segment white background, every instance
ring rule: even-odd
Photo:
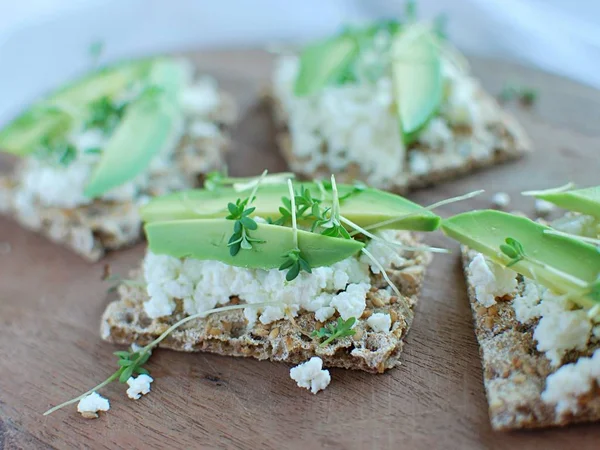
[[[165,51],[207,47],[260,46],[279,41],[286,42],[302,41],[335,31],[341,24],[379,17],[401,16],[404,9],[404,0],[0,0],[0,125],[40,93],[60,83],[89,66],[88,48],[93,41],[100,40],[105,43],[104,61]],[[441,12],[449,13],[448,29],[451,38],[460,48],[469,53],[515,60],[576,79],[600,89],[600,0],[418,0],[419,17],[430,18]]]

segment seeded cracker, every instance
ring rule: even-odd
[[[532,334],[539,319],[523,324],[517,321],[512,303],[512,298],[497,299],[496,304],[488,308],[480,304],[475,294],[475,287],[471,282],[469,274],[469,265],[478,253],[463,247],[462,251],[463,266],[468,287],[468,292],[483,369],[484,382],[489,408],[490,421],[494,429],[501,430],[555,426],[561,426],[573,423],[600,420],[600,387],[595,383],[591,390],[577,398],[577,412],[559,412],[554,404],[543,402],[542,393],[546,387],[547,378],[559,368],[553,367],[545,355],[537,350]],[[590,344],[584,351],[569,351],[563,360],[563,364],[574,362],[583,357],[590,357],[600,346],[599,342]],[[523,278],[519,275],[518,280],[517,292],[522,292],[524,288]]]
[[[211,119],[220,130],[216,135],[203,137],[191,137],[189,127],[176,148],[172,165],[161,171],[150,175],[149,188],[130,201],[108,201],[97,199],[89,205],[81,205],[74,208],[49,207],[34,201],[23,205],[20,201],[18,193],[20,175],[26,163],[25,159],[19,162],[14,173],[0,177],[0,214],[11,216],[24,227],[42,234],[57,243],[67,247],[90,261],[97,261],[108,251],[131,245],[137,242],[141,236],[141,220],[137,212],[137,204],[143,197],[161,195],[176,190],[195,187],[199,175],[223,167],[225,153],[229,145],[229,137],[224,128],[232,122],[235,116],[235,106],[233,98],[223,91],[219,91],[220,106],[212,115]]]
[[[432,256],[424,251],[399,251],[405,260],[402,267],[387,267],[386,272],[402,293],[402,298],[389,295],[389,288],[382,276],[371,274],[372,289],[367,295],[367,308],[355,326],[355,335],[336,340],[324,347],[319,347],[319,341],[310,336],[313,331],[321,328],[323,324],[317,321],[314,313],[302,310],[292,321],[286,318],[264,325],[258,322],[249,330],[242,309],[211,315],[207,319],[195,320],[171,333],[159,346],[187,352],[204,351],[231,356],[249,356],[262,360],[267,359],[297,364],[316,356],[322,357],[324,367],[338,367],[363,370],[374,373],[379,373],[398,365],[404,339],[413,320],[415,306],[419,296],[426,268]],[[171,316],[160,319],[150,319],[144,311],[143,304],[148,298],[145,288],[129,285],[119,286],[119,300],[110,303],[102,317],[101,338],[113,343],[146,345],[172,325],[184,317],[180,300],[175,313]],[[392,323],[392,333],[375,332],[367,324],[367,318],[374,313],[388,313]],[[411,232],[397,232],[396,239],[411,247],[419,242]],[[132,272],[132,279],[143,280],[141,270]],[[233,297],[230,304],[240,303],[244,300]]]

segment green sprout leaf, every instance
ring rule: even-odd
[[[500,244],[500,249],[503,254],[507,256],[512,259],[506,265],[506,267],[510,267],[521,261],[525,259],[525,255],[522,244],[518,241],[509,237],[505,239],[505,244]]]
[[[249,235],[249,231],[256,230],[258,227],[256,221],[249,216],[256,209],[253,207],[246,208],[250,198],[242,200],[238,198],[236,203],[228,203],[227,207],[230,213],[225,219],[234,220],[234,231],[228,242],[231,256],[236,256],[241,249],[248,250],[252,249],[252,243],[263,243],[266,241],[253,238]]]
[[[320,339],[326,339],[320,343],[321,347],[325,346],[335,340],[345,337],[354,335],[356,333],[352,328],[357,320],[354,316],[345,321],[340,317],[339,317],[336,322],[329,323],[320,329],[312,332],[311,336]]]
[[[293,250],[284,255],[285,260],[279,268],[279,270],[288,270],[286,277],[286,281],[292,281],[299,275],[300,271],[304,271],[308,273],[313,273],[309,264],[303,256],[300,250],[297,248]]]

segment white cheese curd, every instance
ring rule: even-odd
[[[374,313],[367,319],[367,323],[372,330],[376,332],[380,332],[387,333],[390,331],[391,325],[391,318],[389,314],[383,313]]]
[[[547,357],[551,362],[555,366],[559,365],[565,353],[569,350],[584,350],[587,346],[591,333],[592,325],[586,311],[582,310],[574,311],[563,311],[557,314],[551,314],[543,316],[536,327],[533,336],[534,340],[538,341],[537,346],[538,351],[545,352]]]
[[[563,232],[597,239],[600,238],[600,220],[597,219],[591,216],[579,214],[569,213],[567,215],[553,222],[552,227]]]
[[[37,202],[46,207],[73,208],[90,204],[95,200],[84,196],[83,192],[102,154],[85,152],[91,149],[102,149],[111,138],[97,128],[87,129],[81,128],[73,130],[67,141],[76,149],[76,155],[73,161],[64,166],[55,161],[34,157],[27,158],[22,168],[17,195],[26,200],[23,205],[14,203],[18,214],[27,216],[25,205]],[[171,167],[173,156],[186,130],[186,118],[190,118],[189,133],[194,137],[210,137],[218,133],[218,129],[211,120],[211,116],[220,106],[220,96],[215,80],[207,76],[188,86],[183,92],[180,99],[183,110],[175,120],[171,133],[163,147],[152,160],[147,169],[137,177],[103,194],[101,200],[121,202],[133,201],[144,196],[144,191],[150,187],[151,176],[162,173]],[[121,100],[132,97],[132,93],[124,93]]]
[[[426,159],[419,156],[408,156],[399,130],[392,76],[392,59],[390,55],[391,38],[388,32],[380,31],[372,41],[365,43],[350,70],[354,79],[339,85],[327,85],[312,95],[301,97],[294,95],[294,87],[300,68],[300,61],[298,55],[284,55],[277,61],[273,77],[274,91],[287,117],[293,152],[301,160],[303,171],[314,172],[320,165],[325,165],[332,171],[343,171],[354,165],[359,166],[368,183],[374,186],[383,186],[408,174],[423,175],[431,170]],[[442,59],[442,75],[444,79],[446,93],[438,116],[432,118],[419,134],[417,147],[429,151],[443,153],[451,159],[455,152],[454,145],[446,145],[453,142],[452,125],[466,125],[475,130],[481,139],[489,134],[486,129],[486,121],[495,114],[479,106],[477,82],[449,61]],[[492,151],[493,146],[482,146],[487,154]]]
[[[106,412],[110,409],[110,405],[109,400],[101,396],[97,392],[92,392],[92,393],[81,399],[78,404],[77,408],[78,412],[85,416],[87,418],[93,417],[97,417],[97,413],[100,411]]]
[[[577,413],[579,408],[578,403],[579,397],[588,393],[593,387],[595,383],[600,383],[600,350],[596,350],[591,358],[581,357],[574,363],[567,364],[561,367],[554,373],[548,376],[546,383],[546,387],[541,396],[543,401],[550,404],[555,404],[556,412],[560,415],[568,412]]]
[[[290,369],[290,376],[297,384],[300,387],[308,389],[314,394],[326,388],[329,384],[331,380],[330,374],[328,370],[323,370],[322,368],[323,360],[319,357],[312,357],[310,360]]]
[[[408,160],[410,171],[415,175],[425,175],[430,172],[431,168],[431,164],[428,158],[424,152],[417,150],[413,150],[409,152]]]
[[[489,307],[496,303],[495,298],[514,294],[517,286],[516,273],[495,263],[486,260],[482,254],[477,254],[469,265],[468,274],[471,284],[475,286],[476,297],[479,303],[486,307]]]
[[[136,400],[150,392],[151,388],[150,384],[154,381],[153,378],[146,374],[142,374],[135,377],[131,377],[126,381],[129,387],[126,392],[129,398]]]
[[[555,209],[555,205],[545,200],[541,199],[536,199],[535,202],[535,209],[536,213],[540,216],[545,216],[549,214]]]
[[[370,260],[353,256],[327,267],[313,268],[311,274],[302,271],[294,281],[285,281],[286,272],[276,269],[266,270],[235,267],[216,261],[202,261],[189,258],[182,260],[168,256],[148,252],[145,257],[143,267],[149,300],[144,303],[145,312],[151,319],[171,315],[176,307],[176,299],[183,300],[183,311],[189,315],[203,312],[228,303],[231,297],[235,295],[247,303],[281,302],[281,304],[264,307],[246,308],[243,313],[251,326],[258,320],[264,325],[283,318],[289,314],[295,317],[300,309],[315,313],[318,321],[325,321],[337,311],[344,320],[354,317],[359,318],[366,308],[366,296],[371,288],[370,272],[379,273],[378,267],[368,265]],[[376,241],[370,241],[366,248],[374,254],[384,268],[404,262],[393,249]],[[381,231],[378,235],[385,236],[389,231]]]
[[[498,192],[494,194],[492,198],[492,202],[494,206],[501,209],[505,209],[510,203],[510,195],[505,192]]]

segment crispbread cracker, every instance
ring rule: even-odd
[[[217,135],[209,137],[193,138],[187,134],[183,136],[175,151],[173,165],[161,172],[150,175],[149,187],[137,198],[127,202],[119,202],[96,200],[92,204],[73,208],[48,207],[38,203],[31,203],[25,210],[16,208],[18,202],[19,164],[11,174],[0,176],[0,214],[11,216],[24,227],[42,234],[51,240],[72,250],[90,261],[97,261],[109,250],[117,249],[134,244],[141,238],[141,219],[137,213],[138,202],[141,198],[165,194],[171,191],[194,187],[198,184],[198,177],[207,172],[223,167],[225,154],[229,144],[228,134],[222,130]],[[210,117],[221,129],[233,122],[236,113],[234,99],[222,90],[220,96],[221,107]]]
[[[483,369],[484,383],[489,406],[490,421],[494,429],[503,430],[567,425],[571,423],[600,420],[600,388],[597,384],[594,389],[579,399],[580,411],[575,415],[571,413],[564,415],[556,414],[555,405],[544,403],[540,397],[546,386],[546,378],[556,370],[543,353],[537,351],[533,333],[537,320],[526,325],[517,321],[512,304],[512,299],[505,298],[487,309],[476,300],[475,286],[470,283],[468,266],[478,252],[462,247],[463,265]],[[567,362],[573,362],[583,356],[590,356],[600,344],[591,345],[583,352],[571,351],[565,357]],[[519,276],[518,293],[523,289],[523,278]]]
[[[443,181],[458,177],[476,170],[519,158],[533,149],[530,140],[515,118],[501,107],[493,97],[480,87],[477,96],[478,102],[488,110],[493,112],[495,119],[487,126],[494,138],[493,144],[486,144],[477,135],[462,127],[452,128],[452,141],[447,144],[442,152],[431,151],[426,153],[431,170],[423,174],[410,173],[408,165],[404,171],[389,182],[382,185],[370,182],[375,187],[402,194],[414,189],[435,185]],[[327,178],[332,172],[331,168],[322,165],[315,170],[308,170],[301,158],[297,157],[293,147],[288,124],[288,116],[283,106],[272,91],[265,91],[265,99],[272,107],[273,115],[277,130],[277,142],[281,152],[291,169],[305,177],[312,179]],[[366,181],[359,164],[355,163],[336,173],[336,179],[342,183],[350,183],[356,180]],[[479,147],[493,145],[489,152],[474,151]],[[473,149],[465,154],[464,148]]]
[[[247,330],[247,323],[242,310],[235,310],[192,321],[169,335],[159,346],[189,352],[204,351],[231,356],[249,356],[262,360],[267,359],[299,364],[316,355],[322,358],[325,366],[362,370],[375,373],[379,373],[398,365],[404,339],[412,323],[415,305],[419,296],[426,268],[431,260],[431,254],[420,251],[404,251],[402,255],[406,262],[402,267],[387,268],[387,273],[403,295],[400,299],[389,295],[390,289],[381,275],[371,274],[372,289],[367,296],[367,307],[361,318],[365,319],[374,312],[389,313],[392,318],[392,333],[373,332],[363,320],[357,321],[355,336],[337,340],[321,348],[318,341],[310,336],[313,331],[322,327],[312,312],[301,311],[293,320],[286,318],[264,325],[257,321],[253,328]],[[143,304],[148,298],[145,288],[130,285],[119,286],[120,299],[109,304],[102,318],[101,333],[102,338],[113,343],[146,345],[174,323],[184,317],[180,302],[174,315],[167,318],[151,320],[144,312]],[[414,246],[418,241],[411,232],[398,232],[397,239]],[[142,279],[138,269],[132,275],[137,279]],[[240,303],[240,299],[232,298],[230,304]]]

